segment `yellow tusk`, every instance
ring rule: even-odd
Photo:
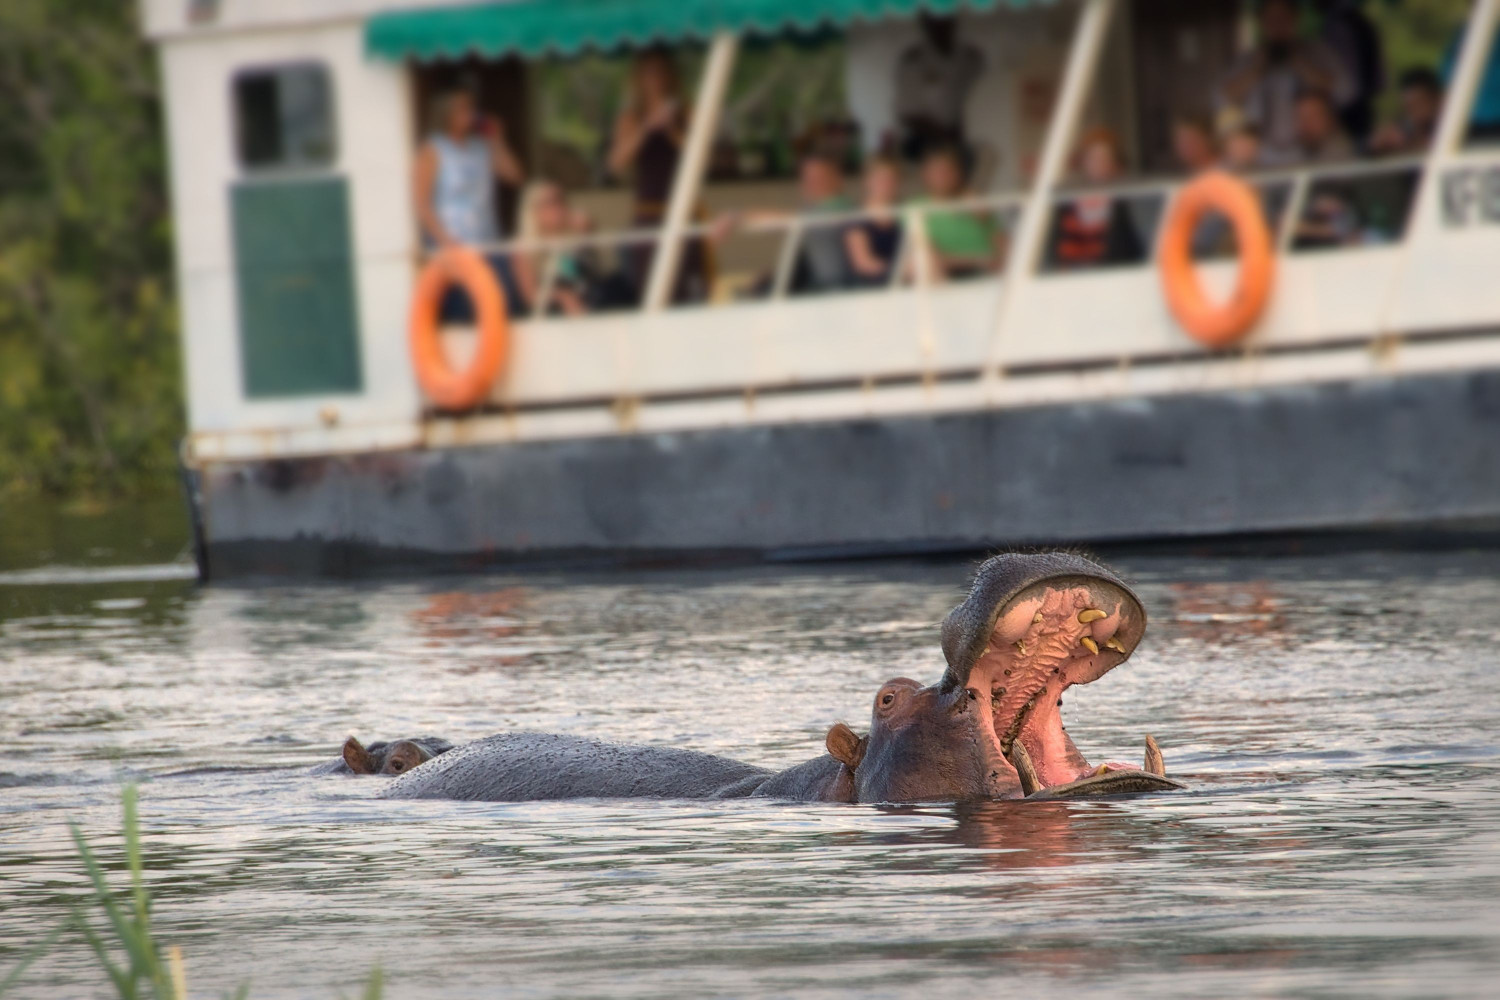
[[[1087,624],[1108,617],[1107,613],[1103,610],[1090,608],[1092,609],[1086,609],[1078,613],[1077,619],[1080,624]]]
[[[1082,645],[1086,648],[1093,654],[1098,654],[1099,650],[1098,644],[1091,637],[1083,637],[1080,641]]]
[[[1144,762],[1146,771],[1159,776],[1165,776],[1164,758],[1159,746],[1152,736],[1148,734],[1145,738],[1146,749]]]
[[[1041,612],[1037,612],[1033,618],[1033,624],[1040,624],[1043,620],[1043,616]]]
[[[1111,637],[1103,643],[1105,647],[1116,651],[1123,654],[1127,652],[1122,643],[1115,637]]]
[[[1038,776],[1026,750],[1018,739],[1012,746],[1008,759],[1017,772],[1022,788],[1023,794],[1029,796],[1040,790],[1044,787]]]
[[[1100,764],[1094,771],[1092,776],[1102,776],[1110,771],[1108,764]]]

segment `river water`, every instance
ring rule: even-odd
[[[935,624],[963,595],[973,563],[965,560],[602,575],[517,574],[347,585],[195,586],[177,565],[0,575],[0,977],[86,890],[66,824],[77,820],[120,879],[120,786],[139,783],[147,875],[160,939],[181,947],[193,995],[214,996],[248,981],[253,998],[351,994],[377,965],[395,997],[1010,996],[1495,996],[1500,960],[1500,556],[1463,552],[1266,559],[1121,558],[1153,618],[1133,660],[1067,700],[1068,730],[1089,757],[1140,760],[1142,734],[1154,733],[1188,792],[1100,803],[877,806],[612,801],[509,805],[375,800],[380,780],[306,776],[351,733],[370,739],[433,733],[459,740],[521,727],[682,746],[783,766],[815,754],[831,721],[865,724],[877,685],[897,674],[935,680],[941,669]],[[17,997],[106,995],[105,975],[72,930],[18,985]]]

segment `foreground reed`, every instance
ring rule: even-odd
[[[22,980],[27,968],[53,948],[70,927],[79,931],[122,1000],[188,1000],[186,973],[180,948],[161,945],[151,928],[152,901],[144,883],[137,804],[137,788],[129,784],[122,790],[124,836],[130,885],[122,902],[109,885],[97,857],[76,823],[70,823],[72,837],[91,882],[91,893],[84,901],[88,907],[74,904],[70,917],[21,957],[20,962],[0,980],[0,997]],[[381,1000],[384,976],[378,967],[372,971],[362,994],[363,1000]],[[104,931],[97,931],[88,910],[101,911],[105,919]],[[243,984],[231,996],[236,1000],[247,1000],[250,985]]]

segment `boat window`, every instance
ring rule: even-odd
[[[242,70],[233,80],[234,115],[239,161],[246,170],[313,167],[330,164],[337,154],[331,84],[327,68],[321,64],[307,63]]]

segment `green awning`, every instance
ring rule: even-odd
[[[371,55],[394,59],[458,58],[472,53],[492,57],[506,55],[566,54],[690,38],[704,40],[720,29],[762,34],[916,15],[920,11],[936,13],[1038,6],[1055,0],[513,0],[504,2],[385,12],[370,17],[366,29],[366,48]]]

